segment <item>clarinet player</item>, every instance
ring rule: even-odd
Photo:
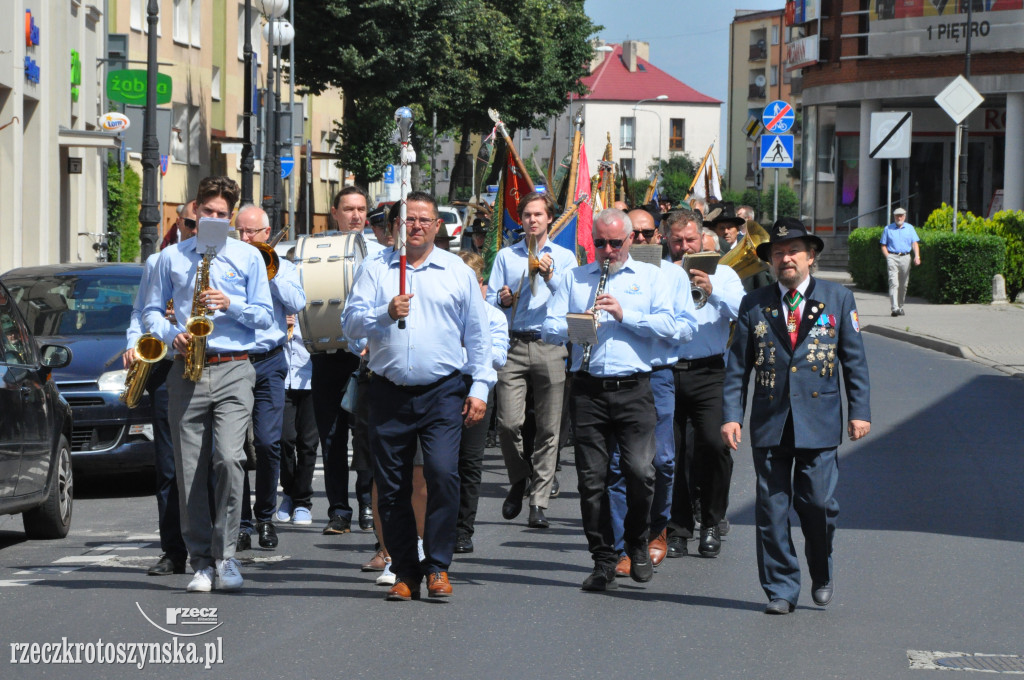
[[[599,322],[596,345],[585,348],[573,345],[571,369],[574,375],[570,403],[576,428],[576,456],[582,520],[595,568],[582,584],[584,591],[602,591],[615,588],[615,567],[619,557],[614,547],[607,489],[609,460],[614,446],[618,448],[626,484],[627,509],[624,521],[624,539],[631,562],[630,577],[637,582],[649,582],[654,574],[648,544],[655,479],[654,465],[656,413],[650,381],[656,339],[675,340],[680,333],[668,287],[658,267],[636,261],[628,254],[634,231],[629,217],[618,209],[607,209],[594,218],[593,232],[596,261],[572,270],[562,279],[549,307],[542,329],[545,342],[562,345],[569,340],[566,313],[592,312]]]
[[[258,250],[230,238],[209,258],[197,251],[198,235],[161,251],[142,317],[146,326],[177,354],[167,380],[183,535],[194,574],[186,589],[190,592],[208,592],[213,589],[239,590],[244,582],[234,557],[236,534],[240,519],[246,429],[252,409],[255,372],[248,355],[255,345],[255,330],[267,330],[274,322],[272,299],[264,263]],[[207,177],[199,183],[196,200],[197,218],[229,219],[240,194],[237,183],[226,177]],[[205,342],[205,356],[198,356],[192,380],[185,375],[190,343],[196,339],[185,331],[189,318],[202,313],[195,303],[204,306],[214,327]],[[163,317],[168,300],[174,299],[174,322]],[[209,286],[196,291],[205,267]],[[213,478],[213,503],[209,500],[208,481]]]

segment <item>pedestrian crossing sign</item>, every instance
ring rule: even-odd
[[[792,168],[794,164],[794,135],[775,135],[765,134],[760,137],[761,149],[761,168]]]

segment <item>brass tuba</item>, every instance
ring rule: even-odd
[[[759,258],[756,252],[756,247],[769,240],[770,236],[761,225],[751,219],[745,224],[746,234],[734,248],[720,258],[719,263],[730,267],[735,271],[741,280],[748,278],[768,269],[768,265]]]
[[[209,317],[209,310],[200,300],[202,292],[209,288],[209,273],[211,261],[217,252],[211,245],[207,250],[197,268],[196,281],[192,304],[192,314],[186,323],[185,327],[190,336],[185,356],[185,370],[184,377],[193,382],[197,382],[201,380],[206,357],[206,344],[207,338],[212,332],[214,328],[214,322]]]
[[[120,401],[126,404],[128,408],[135,408],[138,404],[153,366],[165,357],[167,350],[166,344],[154,335],[147,333],[140,336],[134,347],[136,358],[129,367],[125,380],[125,387],[119,397]]]

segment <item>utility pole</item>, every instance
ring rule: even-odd
[[[274,91],[275,49],[274,51],[275,21],[274,15],[270,15],[267,37],[268,45],[268,63],[266,83],[266,99],[263,106],[265,124],[264,147],[264,160],[262,170],[262,180],[263,188],[262,207],[269,219],[272,234],[277,231],[277,225],[275,206],[277,169],[275,159],[277,140],[276,128],[277,116],[276,100]]]
[[[147,79],[146,102],[143,127],[142,160],[142,201],[139,215],[140,229],[141,257],[143,261],[155,252],[159,233],[158,226],[161,220],[159,207],[157,203],[157,188],[159,165],[159,145],[156,133],[156,106],[158,73],[157,50],[157,28],[159,9],[158,0],[148,0],[147,13],[148,38],[147,43]]]
[[[970,205],[967,193],[968,177],[968,125],[966,117],[961,125],[962,129],[962,138],[960,142],[959,185],[959,197],[970,209]],[[970,80],[971,74],[971,37],[973,22],[973,6],[974,0],[967,0],[967,22],[965,58],[965,79]],[[959,205],[954,205],[954,214],[959,210]]]

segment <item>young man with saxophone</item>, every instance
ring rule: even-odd
[[[240,518],[246,430],[253,405],[254,369],[248,359],[256,341],[255,330],[266,330],[274,323],[272,299],[263,260],[258,250],[231,238],[215,249],[199,252],[198,235],[161,251],[143,313],[143,324],[175,351],[175,360],[167,378],[175,462],[182,515],[182,533],[195,575],[186,589],[190,592],[208,592],[215,587],[222,590],[238,590],[244,583],[233,555]],[[238,184],[226,177],[207,177],[200,182],[196,199],[196,218],[229,219],[239,196]],[[202,305],[213,328],[202,344],[186,330],[191,319],[203,316]],[[164,315],[168,301],[173,299],[174,322],[168,321]],[[208,483],[213,478],[213,504],[209,500]],[[205,343],[205,352],[194,351]]]
[[[634,231],[629,217],[618,209],[606,209],[595,217],[593,227],[596,262],[574,269],[563,278],[550,303],[542,329],[544,341],[560,345],[570,340],[566,313],[592,313],[598,322],[596,343],[582,347],[574,343],[570,370],[574,372],[570,403],[575,423],[578,482],[583,523],[595,569],[582,584],[584,591],[602,591],[615,588],[615,569],[618,559],[611,525],[607,490],[610,459],[614,448],[618,447],[621,469],[626,481],[627,509],[624,520],[624,540],[631,563],[630,576],[637,582],[649,582],[654,574],[648,545],[655,480],[655,432],[657,417],[651,385],[652,361],[657,350],[655,339],[686,341],[692,329],[689,324],[681,329],[665,278],[656,266],[636,261],[628,254]]]
[[[251,548],[251,534],[256,531],[260,547],[272,549],[278,546],[278,537],[272,520],[277,506],[277,492],[281,462],[281,442],[285,401],[285,382],[288,366],[283,350],[287,337],[287,317],[301,311],[306,303],[306,297],[300,282],[296,265],[284,258],[277,257],[273,276],[269,264],[267,270],[273,305],[274,322],[269,329],[256,331],[255,345],[248,358],[255,368],[256,378],[252,416],[256,460],[254,505],[250,489],[248,472],[243,476],[243,505],[236,550],[245,550]],[[258,206],[246,205],[236,214],[235,225],[244,243],[259,244],[272,253],[271,246],[266,245],[270,234],[270,223],[267,214]]]

